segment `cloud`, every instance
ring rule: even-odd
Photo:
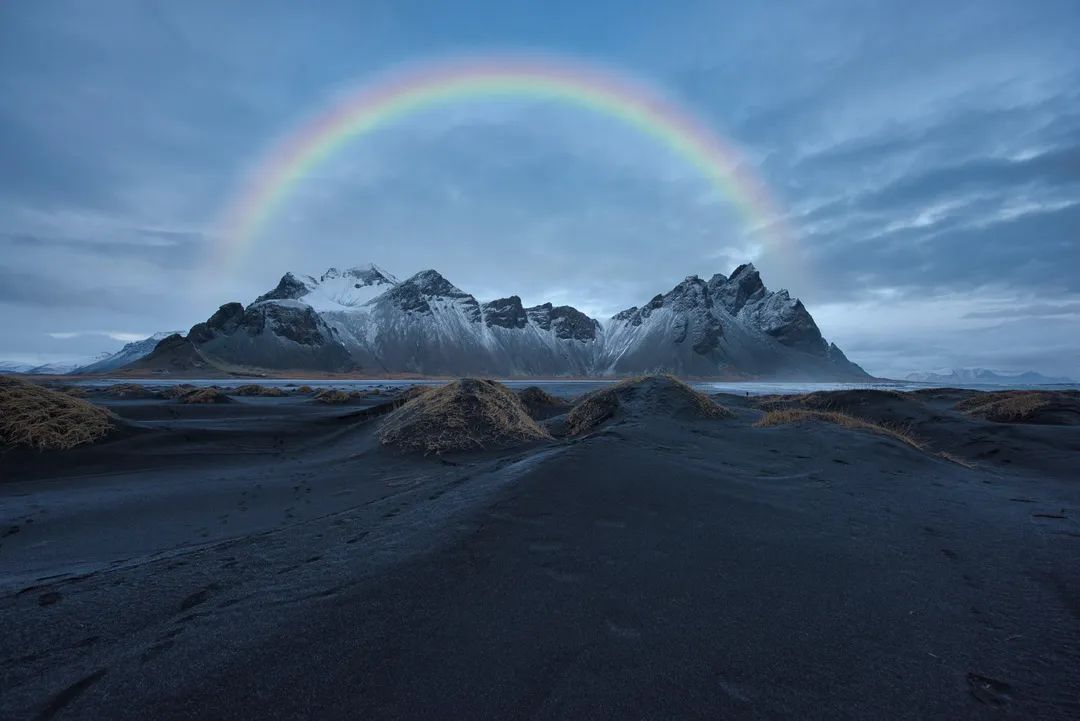
[[[1074,37],[1080,11],[1074,2],[957,1],[943,14],[935,3],[709,3],[545,6],[543,12],[513,4],[454,6],[433,23],[426,3],[330,3],[317,15],[301,14],[287,3],[8,4],[0,7],[0,199],[0,295],[10,327],[2,343],[61,352],[41,328],[81,335],[62,342],[91,345],[97,329],[186,327],[228,300],[251,300],[288,270],[320,271],[328,266],[375,260],[400,275],[431,266],[477,294],[519,294],[529,302],[573,302],[601,315],[642,302],[691,273],[710,275],[752,258],[771,287],[786,286],[798,295],[855,360],[890,369],[900,357],[935,368],[971,349],[990,356],[997,352],[982,328],[1012,320],[1027,322],[1032,364],[1077,363],[1056,335],[1075,320],[1072,302],[1080,283],[1080,64]],[[237,267],[218,279],[205,273],[221,216],[266,152],[331,98],[396,63],[432,54],[524,45],[597,58],[660,85],[745,151],[797,232],[784,258],[741,222],[736,209],[678,155],[606,116],[550,103],[494,99],[431,108],[339,148],[314,173],[294,184]]]

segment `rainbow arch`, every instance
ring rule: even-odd
[[[226,209],[220,229],[221,242],[212,263],[217,268],[229,268],[255,243],[260,231],[289,197],[290,190],[307,174],[346,143],[422,109],[440,104],[479,98],[516,97],[559,101],[601,113],[636,128],[683,158],[737,207],[746,224],[757,232],[764,246],[774,250],[788,242],[790,234],[767,191],[734,143],[726,141],[684,109],[644,85],[601,66],[568,58],[534,55],[502,54],[446,59],[407,65],[347,94],[277,144],[261,159],[245,184]]]

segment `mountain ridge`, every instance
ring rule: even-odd
[[[204,360],[236,367],[341,372],[410,373],[436,375],[564,376],[617,376],[660,371],[699,377],[767,377],[830,380],[865,380],[871,377],[824,338],[806,307],[785,290],[768,291],[757,269],[750,263],[738,266],[729,277],[717,272],[707,281],[694,274],[642,305],[629,307],[602,322],[569,305],[540,304],[526,307],[517,294],[482,302],[431,268],[400,280],[372,263],[313,276],[285,273],[277,285],[247,306],[235,302],[223,305],[206,322],[195,324],[184,339]],[[171,365],[156,350],[139,363],[145,368]],[[178,353],[177,339],[171,339],[167,351]]]

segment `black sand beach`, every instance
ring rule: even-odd
[[[990,421],[955,409],[972,392],[943,390],[906,394],[850,390],[803,402],[908,429],[921,448],[885,435],[819,421],[756,427],[764,412],[753,398],[716,396],[734,417],[698,418],[675,403],[625,404],[585,433],[566,436],[568,406],[533,409],[553,438],[497,449],[424,456],[380,446],[377,433],[387,399],[377,395],[326,406],[306,396],[242,397],[208,405],[90,395],[127,422],[103,442],[58,453],[7,450],[0,459],[0,719],[534,718],[1069,719],[1080,717],[1080,432],[1071,411],[1024,423]]]

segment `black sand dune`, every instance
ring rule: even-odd
[[[955,396],[836,395],[815,401],[874,422],[904,423],[926,446],[918,449],[881,435],[818,422],[754,428],[762,412],[753,398],[717,397],[732,417],[686,413],[679,391],[654,380],[633,387],[618,409],[581,434],[499,449],[425,456],[379,446],[376,430],[395,401],[363,398],[343,407],[311,403],[309,397],[234,397],[229,404],[188,405],[157,399],[104,400],[131,432],[52,456],[10,451],[1,456],[0,719],[530,718],[1070,719],[1080,717],[1080,442],[1076,425],[994,423],[957,411]],[[973,467],[938,456],[944,450]]]

